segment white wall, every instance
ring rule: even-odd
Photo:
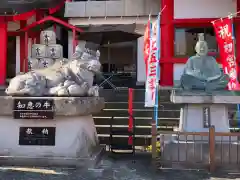
[[[20,36],[17,36],[16,39],[16,68],[15,71],[17,75],[20,71]]]
[[[213,18],[226,17],[229,13],[233,13],[236,12],[237,7],[236,6],[236,0],[174,0],[174,17],[175,19],[194,18]]]
[[[20,36],[17,36],[16,39],[16,69],[15,67],[16,71],[16,74],[20,72]],[[33,43],[31,38],[29,38],[28,41],[28,54],[29,56],[31,52],[31,48]]]
[[[138,37],[137,46],[137,82],[140,83],[144,83],[146,81],[146,77],[145,68],[146,68],[144,60],[144,38],[143,36],[139,38]]]
[[[181,75],[183,74],[183,69],[184,71],[185,64],[174,64],[174,65],[173,69],[174,67],[173,71],[174,69],[174,75],[173,73],[174,80],[180,80]]]

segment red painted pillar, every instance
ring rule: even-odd
[[[24,64],[26,56],[25,54],[26,50],[24,50],[28,47],[25,47],[25,37],[23,33],[20,37],[20,72],[24,72],[25,65]],[[26,27],[27,23],[27,21],[25,20],[21,21],[20,22],[20,27],[21,29],[25,27]]]
[[[235,28],[236,44],[236,61],[237,65],[238,69],[237,67],[238,73],[237,71],[238,75],[238,82],[240,79],[240,71],[239,73],[240,67],[240,23],[238,22],[239,23],[235,23]],[[237,0],[237,10],[235,11],[239,12],[240,10],[240,0]]]
[[[1,51],[0,56],[0,85],[5,85],[6,80],[7,68],[7,22],[5,22],[5,17],[0,17],[0,47]]]
[[[162,9],[165,5],[166,6],[165,10],[162,12],[161,19],[161,59],[163,59],[167,61],[172,59],[174,55],[174,26],[173,22],[174,18],[174,0],[161,0],[161,7]],[[160,85],[163,86],[173,86],[173,73],[174,69],[173,67],[173,63],[162,63],[161,66],[161,71],[160,78],[161,76]]]

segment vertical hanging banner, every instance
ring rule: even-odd
[[[230,80],[229,81],[228,86],[228,90],[236,90],[238,89],[237,72],[236,58],[235,57],[234,47],[233,32],[232,19],[228,18],[223,18],[225,19],[220,19],[216,21],[213,22],[213,25],[215,30],[216,38],[218,43],[220,54],[221,61],[223,68],[224,73],[229,75]]]
[[[158,26],[157,19],[152,25],[150,22],[150,28],[149,46],[150,47],[145,49],[145,46],[148,46],[144,44],[144,50],[147,50],[143,53],[149,56],[145,56],[144,54],[144,59],[146,59],[145,63],[146,63],[147,70],[146,74],[147,76],[145,86],[145,107],[154,107],[155,105],[156,93],[156,89],[157,85],[156,82],[158,78],[157,77],[157,69],[159,65],[159,59],[156,58],[156,53],[158,49],[157,46],[157,28],[160,28],[156,26]],[[145,53],[148,52],[150,53]]]
[[[146,69],[146,73],[145,71],[146,75],[148,70],[147,64],[148,66],[148,61],[150,53],[150,42],[151,36],[150,38],[151,32],[150,33],[151,29],[151,22],[149,18],[145,31],[144,36],[144,60]]]

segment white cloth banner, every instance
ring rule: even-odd
[[[150,51],[148,60],[147,64],[148,69],[146,81],[145,86],[145,107],[154,107],[155,103],[156,89],[156,85],[157,87],[158,83],[156,83],[157,75],[157,66],[159,66],[159,59],[156,59],[157,45],[157,38],[161,37],[160,36],[160,31],[158,30],[159,31],[156,30],[160,27],[157,27],[157,24],[158,26],[157,19],[152,25],[150,29]],[[158,31],[158,35],[157,34]]]

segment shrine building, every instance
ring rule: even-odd
[[[76,45],[85,46],[87,41],[92,41],[100,45],[101,61],[104,73],[131,72],[131,76],[132,82],[138,85],[144,84],[146,77],[144,72],[145,66],[143,59],[143,36],[146,24],[151,14],[151,20],[155,20],[157,15],[162,8],[166,6],[161,16],[161,38],[160,79],[160,85],[165,86],[172,87],[175,81],[179,80],[186,62],[189,57],[195,54],[194,47],[196,43],[198,33],[204,33],[209,46],[209,54],[215,57],[219,61],[218,47],[216,41],[214,31],[211,23],[214,19],[225,17],[232,13],[240,12],[240,0],[130,0],[82,1],[78,0],[70,1],[64,1],[48,0],[54,2],[50,7],[47,6],[41,7],[37,3],[35,8],[31,9],[7,8],[0,8],[0,45],[1,49],[0,58],[0,85],[4,87],[10,78],[14,77],[17,73],[27,71],[26,59],[33,43],[38,43],[40,31],[44,29],[51,29],[56,32],[59,43],[63,45],[64,53],[64,58],[70,58]],[[237,60],[240,56],[240,18],[235,17],[234,22],[236,41],[236,50]]]
[[[160,80],[161,86],[173,86],[174,82],[179,80],[183,71],[184,65],[189,57],[195,54],[195,45],[197,41],[197,33],[204,33],[209,47],[209,54],[215,57],[219,62],[218,44],[217,46],[215,35],[211,21],[220,18],[226,17],[231,13],[235,13],[240,11],[240,0],[154,0],[117,0],[113,1],[90,1],[86,2],[76,1],[68,2],[65,8],[65,16],[69,18],[69,23],[78,27],[123,24],[135,24],[135,28],[134,32],[143,35],[146,24],[150,13],[153,21],[156,19],[156,16],[163,7],[166,6],[161,16],[161,37]],[[106,47],[101,50],[103,55],[104,63],[109,64],[107,72],[111,71],[111,66],[116,66],[121,67],[121,63],[129,66],[133,65],[132,70],[136,72],[136,84],[144,84],[146,77],[144,72],[145,66],[143,59],[143,36],[136,39],[138,40],[125,43],[119,43],[119,46],[109,45],[109,51]],[[240,57],[240,19],[236,16],[234,23],[236,38],[236,45],[237,57]],[[80,41],[80,44],[85,42]],[[108,53],[108,58],[105,52]],[[69,37],[71,40],[71,33]]]

